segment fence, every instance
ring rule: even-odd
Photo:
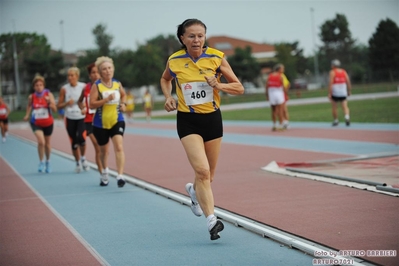
[[[20,100],[20,102],[18,102],[18,98],[17,95],[3,95],[2,97],[6,104],[7,104],[11,111],[18,110],[19,106],[20,108],[20,109],[26,106],[27,102],[25,95],[21,95]]]

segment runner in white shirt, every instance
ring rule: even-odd
[[[68,83],[64,85],[61,89],[57,106],[60,109],[65,109],[65,124],[71,144],[72,152],[75,158],[76,164],[75,172],[79,173],[82,169],[89,170],[89,166],[85,158],[86,144],[86,133],[84,121],[85,115],[79,107],[78,102],[80,96],[86,84],[78,81],[80,74],[78,67],[71,67],[68,71]]]

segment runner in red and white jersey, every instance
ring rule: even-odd
[[[349,110],[347,102],[347,98],[351,93],[351,83],[349,77],[347,73],[344,69],[340,68],[340,61],[335,59],[331,62],[331,66],[329,88],[329,94],[328,96],[331,102],[332,106],[332,113],[334,121],[333,120],[332,126],[337,126],[339,123],[337,109],[337,103],[340,102],[345,115],[346,126],[350,126],[350,119]]]
[[[37,75],[32,82],[35,92],[30,95],[28,99],[28,103],[25,117],[24,118],[25,121],[30,121],[30,125],[37,139],[38,147],[38,151],[40,163],[39,162],[38,172],[43,172],[50,173],[51,171],[50,163],[51,145],[51,136],[53,132],[54,120],[52,113],[57,111],[54,97],[50,90],[45,89],[45,81],[44,77]],[[44,161],[44,156],[46,157],[46,161]]]
[[[103,169],[101,161],[100,152],[100,148],[95,137],[93,133],[93,127],[92,125],[93,117],[95,113],[95,109],[90,109],[89,107],[90,93],[91,87],[94,82],[100,78],[98,70],[94,63],[93,63],[86,67],[91,81],[91,82],[87,83],[85,88],[83,89],[78,101],[79,106],[85,114],[85,118],[84,118],[86,133],[89,137],[93,145],[95,150],[96,162],[100,176]]]

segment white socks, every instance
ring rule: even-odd
[[[104,185],[107,185],[108,183],[108,167],[102,170],[101,179],[102,183],[104,183]]]
[[[349,114],[345,115],[345,120],[349,120],[350,118]]]
[[[213,214],[212,214],[207,217],[208,231],[209,231],[213,228],[216,223],[217,219],[215,215]]]

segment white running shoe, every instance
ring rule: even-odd
[[[87,162],[87,160],[83,160],[82,163],[83,170],[87,171],[91,168],[90,167]]]
[[[82,169],[81,168],[80,164],[78,165],[76,165],[75,172],[76,173],[80,173]]]
[[[101,173],[100,186],[107,186],[109,181],[108,180],[108,173],[103,173],[102,175]]]
[[[191,200],[191,209],[194,214],[199,217],[202,216],[203,212],[196,198],[196,196],[193,188],[193,184],[191,183],[187,183],[185,187],[185,188],[187,192],[190,196]],[[193,194],[191,193],[194,192]]]

